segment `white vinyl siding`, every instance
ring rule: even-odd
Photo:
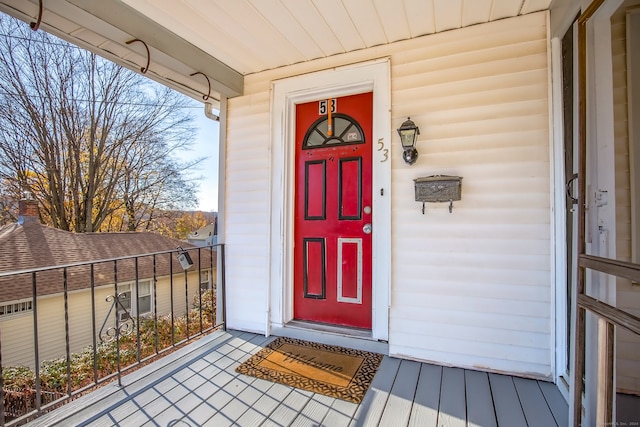
[[[631,203],[629,133],[628,119],[626,41],[626,13],[627,9],[623,7],[611,17],[614,109],[615,188],[616,230],[616,258],[623,261],[631,261]],[[616,328],[616,386],[619,391],[636,394],[640,393],[640,337],[622,328]],[[617,307],[637,316],[640,316],[640,286],[634,285],[627,279],[618,278],[616,282],[617,288],[616,299]]]
[[[269,235],[270,223],[283,219],[271,217],[271,188],[279,188],[280,183],[270,183],[270,146],[281,142],[270,140],[270,85],[273,80],[389,56],[391,64],[392,129],[397,128],[409,115],[422,131],[416,146],[421,156],[413,167],[403,163],[397,134],[388,145],[392,163],[391,207],[392,211],[391,266],[389,347],[391,355],[460,366],[551,378],[553,347],[552,326],[551,219],[547,13],[538,13],[441,33],[247,76],[244,97],[229,99],[225,202],[228,327],[264,332],[267,328],[267,301],[270,287],[280,288],[291,284],[269,283],[270,265],[271,240],[283,238]],[[462,200],[455,202],[451,215],[446,204],[427,204],[424,216],[421,203],[414,202],[414,178],[438,174],[462,176]]]
[[[404,50],[399,57],[407,62],[392,61],[393,119],[398,125],[408,115],[422,127],[417,146],[421,156],[413,168],[406,167],[398,155],[393,158],[393,286],[389,343],[391,354],[452,365],[548,377],[552,375],[553,340],[551,335],[552,287],[551,281],[550,172],[547,47],[547,29],[544,14],[522,19],[508,19],[503,28],[487,29],[487,37],[467,38],[462,31],[452,32],[448,41]],[[437,174],[462,176],[462,200],[453,203],[453,213],[448,213],[447,204],[427,204],[425,214],[421,213],[421,203],[413,202],[413,178]]]
[[[226,269],[227,321],[230,327],[257,332],[265,332],[268,291],[267,279],[269,275],[269,224],[272,219],[270,213],[270,139],[269,92],[230,99],[228,113],[226,180],[225,221],[225,251]]]

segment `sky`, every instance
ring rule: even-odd
[[[204,113],[204,105],[200,103],[201,107],[197,109],[193,109],[194,124],[197,128],[197,135],[191,150],[180,153],[180,157],[185,160],[188,160],[200,157],[207,157],[191,175],[204,177],[199,186],[199,191],[195,196],[198,200],[197,210],[208,211],[218,211],[218,164],[219,142],[219,122],[207,118]]]

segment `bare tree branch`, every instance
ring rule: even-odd
[[[130,230],[146,228],[156,209],[184,209],[194,206],[195,183],[186,177],[189,170],[203,159],[185,163],[178,161],[175,154],[191,145],[195,136],[189,111],[190,101],[172,90],[159,86],[142,76],[57,39],[41,31],[34,32],[18,21],[2,15],[0,19],[0,164],[0,179],[4,182],[3,193],[17,195],[29,190],[40,203],[43,219],[55,227],[78,232],[98,231],[118,223]]]

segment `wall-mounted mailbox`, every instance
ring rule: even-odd
[[[435,175],[427,177],[421,177],[414,179],[415,185],[415,200],[423,203],[422,213],[425,213],[425,203],[436,203],[449,202],[449,211],[452,212],[453,204],[452,202],[461,200],[461,183],[462,177],[443,175]]]

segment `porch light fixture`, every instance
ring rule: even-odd
[[[398,134],[399,134],[403,150],[403,158],[406,163],[410,165],[414,164],[418,157],[418,152],[415,146],[417,140],[417,136],[420,134],[419,127],[408,117],[397,130]]]
[[[178,253],[177,258],[180,263],[183,270],[186,270],[193,266],[193,262],[188,252],[181,247],[178,247]]]

